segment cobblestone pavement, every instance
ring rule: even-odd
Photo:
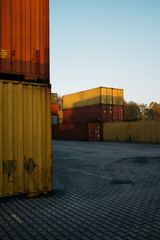
[[[62,141],[53,141],[53,176],[54,194],[47,196],[39,196],[35,198],[27,198],[24,196],[0,199],[0,239],[44,239],[73,240],[82,239],[105,240],[109,239],[120,240],[149,240],[160,239],[160,145],[136,144],[97,142],[84,142]]]

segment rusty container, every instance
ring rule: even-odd
[[[27,0],[1,0],[0,3],[0,79],[22,81],[36,81],[42,83],[49,83],[49,0],[35,0],[31,1]]]
[[[47,193],[52,191],[52,153],[51,130],[51,89],[50,85],[43,84],[0,80],[0,197],[22,194],[26,194],[30,196],[34,196],[40,193]]]

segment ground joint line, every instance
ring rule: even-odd
[[[78,172],[84,174],[95,176],[101,178],[112,180],[115,180],[113,178],[105,176],[101,176],[96,174],[84,171],[82,171],[70,168],[64,167],[57,165],[56,166],[63,168],[65,168],[70,171]]]

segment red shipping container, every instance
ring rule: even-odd
[[[123,106],[113,106],[113,122],[122,122],[123,120]]]
[[[71,140],[88,141],[98,141],[101,139],[100,136],[100,124],[98,123],[92,123],[86,124],[88,123],[85,123],[81,124],[64,124],[56,125],[52,126],[52,139],[65,140]]]
[[[101,133],[100,124],[98,123],[89,123],[88,126],[88,141],[100,141],[101,139]]]
[[[58,113],[58,105],[56,104],[51,104],[51,111],[52,115],[57,115]]]
[[[87,107],[70,109],[66,110],[63,110],[63,119],[64,123],[80,123],[97,122],[101,123],[108,122],[119,121],[123,121],[123,106],[104,105],[101,105],[97,106],[91,106]]]
[[[58,124],[60,125],[55,126],[57,125],[52,126],[52,139],[65,140],[72,140],[87,141],[88,139],[88,124]]]
[[[31,1],[27,0],[1,0],[0,3],[0,79],[11,80],[21,80],[37,81],[47,83],[49,82],[49,0],[35,0]]]

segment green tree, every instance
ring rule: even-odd
[[[124,102],[124,121],[136,121],[141,120],[141,115],[140,108],[139,108],[138,104],[132,101],[128,102],[128,104],[125,100]]]
[[[147,116],[148,114],[148,120],[160,120],[160,104],[159,104],[155,102],[151,102],[149,106],[148,112]]]

